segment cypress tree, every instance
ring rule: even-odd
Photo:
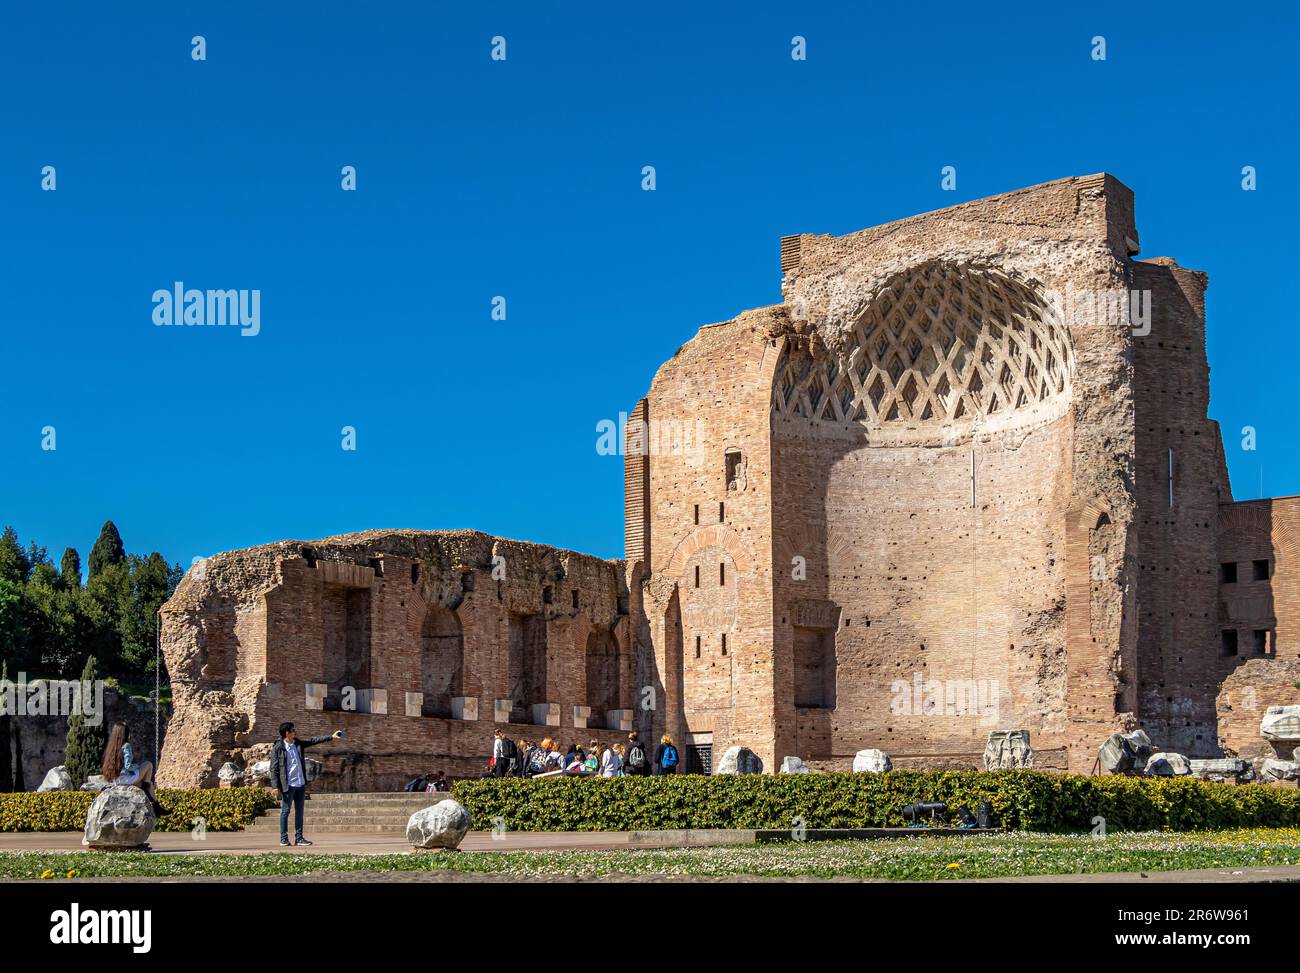
[[[89,776],[99,771],[107,741],[107,735],[104,723],[105,714],[100,713],[98,726],[92,726],[87,723],[83,712],[71,716],[69,720],[64,762],[68,773],[77,786],[83,784]],[[92,655],[88,660],[82,674],[82,684],[79,688],[88,692],[98,678],[96,659]],[[83,711],[85,699],[83,695]]]
[[[79,555],[76,549],[68,546],[62,556],[60,570],[61,579],[65,585],[71,588],[77,588],[81,586],[81,564]]]
[[[119,533],[113,522],[110,520],[105,522],[89,556],[88,566],[89,570],[89,578],[93,579],[105,568],[111,565],[120,564],[126,561],[126,555],[123,543]]]

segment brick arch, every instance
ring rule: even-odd
[[[697,551],[709,547],[720,547],[729,554],[736,566],[737,571],[744,576],[750,572],[750,559],[743,551],[738,533],[725,525],[716,524],[695,529],[681,541],[672,552],[662,573],[672,577],[680,576],[689,560]]]

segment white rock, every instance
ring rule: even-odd
[[[1189,759],[1191,773],[1198,777],[1236,777],[1243,773],[1249,766],[1245,760],[1233,758],[1223,758],[1219,759]]]
[[[1300,763],[1285,761],[1271,758],[1264,761],[1261,771],[1261,776],[1266,782],[1273,781],[1293,780],[1300,779]]]
[[[985,770],[1033,768],[1033,753],[1030,743],[1030,735],[1028,730],[1016,729],[1012,730],[993,731],[989,733],[983,757]]]
[[[783,759],[783,761],[780,773],[814,773],[813,769],[806,765],[800,757],[788,756]]]
[[[94,774],[89,777],[85,783],[81,786],[80,790],[97,792],[105,790],[109,785],[103,776],[99,774]]]
[[[218,772],[218,778],[220,786],[227,787],[238,787],[243,783],[244,775],[244,771],[240,769],[238,765],[232,762],[227,762],[222,765]]]
[[[458,802],[449,798],[414,812],[408,820],[406,835],[408,842],[416,849],[436,849],[441,848],[456,850],[470,828],[470,817],[468,811]]]
[[[37,789],[38,792],[69,791],[78,789],[64,765],[59,765],[50,769],[45,776],[41,784]]]
[[[245,770],[245,785],[252,787],[270,787],[270,760],[266,759],[252,763]]]
[[[1190,775],[1192,771],[1190,761],[1183,755],[1171,752],[1159,752],[1153,754],[1148,761],[1145,771],[1146,775],[1161,776],[1175,776]]]
[[[750,749],[740,746],[732,746],[725,751],[717,766],[712,772],[716,775],[730,775],[761,774],[763,770],[763,764],[760,758]]]
[[[1260,736],[1267,740],[1288,742],[1293,741],[1300,742],[1300,705],[1290,705],[1286,706],[1270,706],[1266,710],[1260,726]]]
[[[852,768],[853,772],[865,772],[880,773],[892,770],[892,761],[890,755],[879,749],[864,749],[857,752],[854,758]]]
[[[92,804],[88,813],[82,843],[92,848],[119,849],[138,847],[146,843],[156,824],[156,819],[148,799],[143,790],[134,786],[113,785],[101,792]]]

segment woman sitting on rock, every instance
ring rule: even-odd
[[[148,798],[156,817],[160,818],[167,813],[157,799],[153,780],[154,768],[151,762],[135,763],[129,741],[129,728],[124,722],[115,722],[112,726],[103,759],[102,773],[105,780],[115,785],[140,787]]]

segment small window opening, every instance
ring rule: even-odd
[[[1269,630],[1253,630],[1254,652],[1259,655],[1268,654]]]
[[[719,582],[720,586],[725,586],[726,581],[725,568],[725,562],[719,562]]]
[[[1237,582],[1237,566],[1236,562],[1229,562],[1220,564],[1220,583],[1233,583]]]
[[[1270,565],[1268,559],[1252,560],[1253,580],[1258,581],[1264,581],[1269,580],[1270,574]]]
[[[724,632],[721,637],[721,654],[725,657],[728,653],[727,640],[727,636]]]
[[[726,490],[733,491],[743,489],[744,465],[742,454],[739,450],[729,450],[724,454]]]
[[[701,650],[702,640],[701,636],[697,635],[695,639],[695,658],[699,659],[701,656]]]
[[[1238,653],[1238,633],[1234,630],[1225,630],[1221,632],[1222,640],[1222,655],[1227,656],[1236,656]]]

